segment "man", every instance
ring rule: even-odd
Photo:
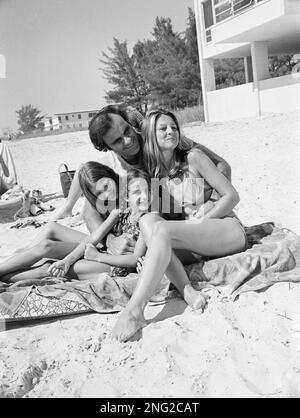
[[[135,109],[121,105],[108,105],[100,110],[91,120],[89,126],[89,132],[90,138],[95,148],[102,153],[100,162],[109,166],[115,170],[120,176],[124,175],[129,168],[141,168],[142,156],[142,139],[140,133],[140,127],[144,117]],[[77,171],[74,177],[70,190],[69,195],[63,207],[56,216],[57,219],[72,215],[72,210],[81,193]],[[84,211],[84,218],[90,232],[94,231],[103,221],[97,211],[86,201]],[[231,174],[231,169],[227,162],[216,154],[202,145],[197,144],[200,148],[214,163],[223,174],[230,180]]]

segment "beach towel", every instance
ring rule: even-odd
[[[17,183],[17,177],[15,165],[10,151],[6,144],[0,142],[0,196]]]
[[[126,278],[122,277],[112,277],[106,273],[101,273],[97,279],[83,281],[52,278],[47,278],[40,280],[26,280],[10,285],[4,283],[0,284],[0,322],[14,322],[23,320],[47,318],[88,312],[109,313],[117,312],[123,309],[128,302],[134,290],[138,280],[138,274],[129,274]],[[169,282],[165,277],[157,288],[155,293],[150,301],[155,304],[160,303],[166,299]]]
[[[0,321],[10,322],[36,318],[58,317],[64,315],[89,312],[110,313],[122,310],[127,303],[134,290],[139,278],[137,274],[131,274],[125,277],[110,277],[108,273],[103,273],[96,279],[83,282],[52,278],[36,281],[26,281],[11,285],[4,284],[0,285]],[[215,287],[236,299],[242,292],[263,290],[279,282],[300,282],[300,237],[288,229],[274,228],[273,232],[245,252],[211,260],[203,260],[195,264],[185,267],[191,281],[196,288],[201,289]],[[160,283],[151,301],[160,303],[167,299],[168,282],[164,276],[164,280]],[[253,242],[261,236],[261,228],[254,228]],[[265,223],[264,228],[269,227]]]

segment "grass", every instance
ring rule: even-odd
[[[181,110],[175,111],[174,112],[178,120],[180,125],[182,125],[193,122],[204,121],[204,114],[203,105],[199,106],[187,107]]]
[[[85,127],[81,127],[83,128],[75,128],[63,129],[59,129],[51,131],[46,131],[36,130],[30,133],[18,135],[17,138],[11,140],[20,140],[30,138],[59,135],[64,133],[81,131],[85,131],[89,128]]]

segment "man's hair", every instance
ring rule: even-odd
[[[110,105],[104,107],[94,115],[89,124],[89,134],[91,141],[96,149],[100,151],[106,151],[108,148],[107,144],[104,141],[104,137],[111,128],[112,126],[112,121],[111,114],[115,114],[120,116],[130,125],[136,129],[140,129],[143,118],[142,114],[132,107],[127,106],[123,104],[116,104]]]

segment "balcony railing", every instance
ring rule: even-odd
[[[207,19],[214,23],[207,25],[205,25],[206,29],[205,31],[206,35],[206,43],[211,42],[212,38],[211,37],[211,26],[215,25],[215,24],[225,20],[234,16],[238,14],[248,8],[264,0],[208,0],[210,3],[210,11],[212,15]]]

